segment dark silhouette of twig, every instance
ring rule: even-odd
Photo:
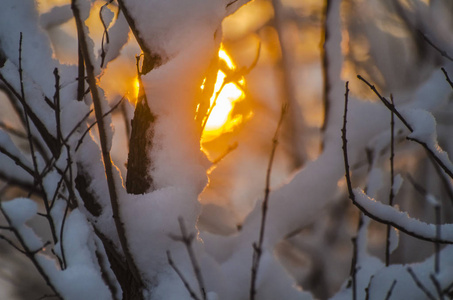
[[[100,67],[103,68],[104,66],[105,59],[106,53],[104,46],[104,37],[105,39],[107,44],[109,44],[109,36],[108,29],[106,25],[102,16],[102,13],[103,9],[113,2],[113,0],[109,0],[108,2],[101,6],[101,8],[99,12],[99,17],[104,30],[102,37],[101,44],[101,55],[100,53],[101,59],[101,63]]]
[[[63,143],[66,144],[69,140],[69,139],[83,123],[87,120],[89,116],[93,111],[93,109],[90,109],[85,115],[74,127],[66,137],[64,138]]]
[[[182,217],[179,217],[178,220],[181,232],[181,236],[169,235],[173,239],[181,242],[184,244],[189,256],[192,267],[198,283],[201,295],[201,299],[205,300],[207,299],[205,286],[204,281],[200,267],[192,246],[193,241],[196,236],[192,233],[188,233],[186,228]]]
[[[419,239],[432,242],[436,242],[448,244],[453,244],[452,240],[445,239],[427,236],[420,233],[414,232],[395,221],[378,217],[371,212],[366,209],[361,205],[357,202],[352,186],[352,182],[350,176],[350,170],[347,147],[346,129],[347,119],[348,93],[349,93],[348,82],[346,82],[345,105],[343,118],[342,139],[342,146],[345,169],[345,175],[348,189],[349,197],[355,206],[359,208],[364,214],[380,223],[384,224],[389,225],[409,235]]]
[[[352,187],[352,184],[350,176],[349,163],[348,154],[346,133],[347,116],[347,112],[349,97],[349,82],[348,80],[345,84],[345,102],[344,107],[343,122],[343,126],[341,131],[342,133],[342,147],[345,166],[345,175],[349,194],[350,198],[355,198]]]
[[[391,131],[390,154],[390,180],[391,180],[390,184],[389,201],[389,205],[393,207],[394,193],[394,158],[395,154],[394,145],[394,129],[395,125],[394,118],[394,113],[395,112],[391,111]],[[390,256],[391,231],[392,229],[390,225],[387,225],[386,231],[386,235],[385,258],[385,262],[386,266],[389,266]],[[393,97],[392,94],[390,98],[391,100],[391,104],[394,105]]]
[[[444,298],[443,292],[441,287],[440,283],[435,276],[436,275],[430,274],[430,279],[435,287],[438,295],[438,299],[441,300],[445,299]]]
[[[98,120],[96,119],[84,132],[79,139],[79,140],[75,148],[75,151],[77,151],[83,142],[83,141],[85,137],[96,124],[98,124]],[[111,109],[102,115],[102,118],[104,118],[113,112],[121,103],[124,99],[124,95]]]
[[[435,300],[435,298],[426,288],[420,281],[414,272],[411,267],[407,267],[406,269],[419,289],[431,300]]]
[[[0,239],[5,241],[16,250],[23,254],[26,254],[26,252],[18,247],[18,246],[14,244],[14,242],[10,240],[10,239],[5,236],[1,234],[0,235]]]
[[[51,281],[45,270],[38,261],[35,256],[43,249],[31,250],[29,249],[25,240],[17,229],[13,225],[12,227],[12,222],[9,215],[5,212],[0,200],[0,211],[4,216],[11,230],[20,244],[22,248],[22,250],[13,244],[11,244],[15,249],[24,254],[29,258],[39,273],[46,283],[51,289],[59,299],[63,299]],[[47,243],[42,246],[44,247],[49,243]]]
[[[365,295],[365,300],[369,300],[370,294],[370,290],[372,282],[374,278],[374,275],[372,275],[369,280],[367,287],[366,286],[365,291],[366,297]]]
[[[108,146],[108,138],[104,121],[104,116],[102,110],[101,100],[98,89],[94,69],[94,65],[90,58],[90,54],[86,39],[86,34],[84,30],[84,26],[80,14],[79,9],[75,2],[77,0],[71,0],[71,8],[73,12],[76,23],[76,27],[79,35],[79,41],[84,59],[88,82],[90,88],[93,101],[94,109],[99,131],[99,135],[105,172],[106,176],[110,200],[114,222],[124,256],[130,272],[139,288],[143,287],[142,279],[133,258],[128,245],[126,232],[120,216],[120,211],[116,183],[114,177],[113,167]],[[122,1],[119,1],[121,7]]]
[[[260,228],[259,235],[259,239],[257,243],[253,243],[253,253],[251,273],[250,296],[250,300],[255,299],[256,293],[256,282],[259,268],[260,260],[263,250],[263,245],[267,212],[269,203],[270,187],[270,180],[274,158],[278,143],[279,132],[285,116],[287,108],[287,103],[284,103],[282,106],[279,120],[273,138],[272,143],[272,147],[270,155],[266,174],[264,198],[262,204],[262,210]]]
[[[395,280],[393,280],[392,284],[386,295],[385,300],[389,300],[392,294],[394,288],[397,282],[396,278]]]
[[[190,285],[182,273],[177,267],[174,262],[171,256],[171,254],[169,250],[167,250],[166,253],[168,262],[177,274],[183,283],[185,287],[189,293],[192,299],[199,300],[201,300],[190,286]]]
[[[453,89],[453,83],[448,74],[446,70],[444,70],[446,69],[442,67],[441,69],[444,74],[446,78],[446,80]]]
[[[50,213],[49,203],[42,179],[44,178],[39,175],[39,171],[36,154],[35,152],[30,123],[29,120],[29,111],[25,105],[26,101],[25,100],[26,99],[24,85],[22,63],[22,44],[23,36],[21,31],[20,35],[19,48],[19,72],[21,100],[22,98],[23,100],[21,103],[23,105],[27,135],[29,147],[34,169],[33,174],[34,180],[36,185],[38,185],[43,192],[43,202],[46,212],[46,218],[49,224],[50,229],[54,244],[57,244],[58,240],[56,233],[54,221]],[[58,154],[57,157],[59,156],[60,150],[57,151]]]
[[[328,73],[329,67],[329,58],[327,54],[327,45],[330,35],[328,24],[328,16],[330,11],[331,5],[331,0],[325,0],[322,15],[322,19],[321,52],[321,61],[323,80],[323,101],[324,117],[323,122],[321,128],[321,132],[324,133],[326,129],[329,115],[330,103],[329,95],[331,84]],[[321,148],[323,148],[324,140],[322,142]]]
[[[15,155],[11,153],[5,148],[2,146],[0,146],[0,153],[1,153],[8,157],[18,166],[31,175],[34,176],[35,174],[33,170],[33,169],[25,164],[20,158]]]
[[[394,105],[389,102],[386,98],[380,95],[376,88],[361,76],[357,74],[357,77],[370,87],[370,88],[378,97],[384,104],[387,108],[394,112],[394,113],[407,128],[411,132],[413,132],[413,129],[410,125],[405,119],[398,111]],[[415,142],[421,145],[433,158],[445,172],[447,174],[453,179],[453,170],[450,170],[438,156],[430,149],[426,143],[415,138],[407,137],[407,139]]]
[[[450,56],[448,54],[445,50],[443,50],[433,43],[422,31],[418,30],[419,33],[425,41],[437,51],[442,56],[446,58],[451,61],[453,61],[453,58]]]
[[[60,115],[61,117],[60,100],[60,78],[58,70],[58,68],[54,68],[55,84],[55,90],[54,99],[55,113],[56,125],[57,139],[60,143],[62,139],[61,124]]]
[[[352,298],[353,300],[357,300],[357,277],[356,279],[357,271],[357,258],[358,254],[357,247],[357,239],[358,238],[354,237],[350,240],[352,240],[353,248],[353,255],[351,264],[351,268],[352,288],[352,293],[353,297]]]
[[[25,128],[26,127],[25,114],[28,114],[28,116],[31,120],[40,134],[45,143],[54,156],[59,157],[59,145],[55,137],[51,135],[44,124],[40,119],[33,111],[25,100],[22,96],[22,92],[17,92],[13,86],[8,82],[4,76],[0,72],[0,79],[4,84],[9,92],[17,99],[19,103],[12,101],[11,102],[16,112],[19,116]],[[45,152],[40,145],[39,148],[43,156],[45,156]],[[23,79],[20,81],[23,86]],[[18,72],[22,74],[22,69]],[[21,59],[20,61],[20,68],[21,68]],[[10,96],[9,98],[11,101],[12,99]]]

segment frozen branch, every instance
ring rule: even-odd
[[[152,52],[149,46],[143,38],[137,27],[133,16],[130,14],[126,4],[127,0],[118,0],[118,4],[126,19],[136,40],[140,47],[143,52],[144,58],[141,73],[146,74],[163,63],[161,57],[157,54]]]
[[[438,238],[436,232],[436,227],[431,225],[409,217],[406,213],[401,212],[390,206],[383,204],[372,199],[362,192],[353,190],[351,181],[347,147],[346,126],[347,122],[348,88],[348,82],[346,82],[345,105],[343,118],[342,139],[342,145],[345,169],[345,175],[348,189],[349,197],[352,201],[364,214],[381,223],[394,227],[403,232],[419,239],[434,242],[450,244],[453,244],[453,237],[445,238],[446,237]]]
[[[95,113],[99,131],[99,135],[104,165],[114,222],[121,246],[129,269],[139,289],[143,288],[142,280],[129,249],[127,238],[124,226],[120,216],[120,211],[115,181],[113,171],[113,167],[108,146],[106,127],[103,116],[101,101],[97,85],[94,69],[89,50],[84,29],[84,25],[80,16],[79,9],[77,5],[76,0],[72,0],[71,7],[75,18],[77,30],[79,34],[79,43],[81,47],[86,69],[88,82],[91,91]]]
[[[389,102],[386,98],[380,95],[375,86],[366,81],[361,75],[356,76],[367,85],[370,87],[370,88],[378,97],[384,104],[387,108],[393,112],[407,128],[410,132],[414,132],[414,130],[410,124],[407,121],[399,112],[393,104]],[[453,179],[453,170],[451,170],[435,152],[431,149],[427,143],[416,138],[411,137],[407,137],[407,139],[415,142],[421,145],[433,158],[446,173]]]

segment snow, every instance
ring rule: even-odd
[[[16,198],[16,199],[9,201],[1,203],[2,208],[8,217],[11,222],[11,226],[18,228],[22,226],[26,222],[36,215],[37,211],[37,204],[30,199],[26,198]]]
[[[43,28],[48,29],[52,27],[60,25],[70,20],[73,16],[71,8],[69,4],[66,5],[58,6],[53,7],[50,11],[49,11],[45,13],[40,16],[40,24]]]
[[[429,239],[436,239],[436,225],[426,223],[409,217],[407,213],[399,211],[395,208],[384,204],[369,197],[360,189],[355,189],[354,192],[356,204],[369,214],[382,221],[388,222],[400,230],[404,229],[417,235]],[[442,231],[442,239],[446,241],[453,242],[453,226],[450,224],[441,225]]]

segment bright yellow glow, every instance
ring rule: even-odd
[[[235,103],[243,99],[245,95],[241,87],[245,84],[245,80],[242,76],[237,82],[231,82],[224,84],[224,82],[226,75],[223,71],[219,70],[218,72],[213,95],[210,100],[211,107],[213,104],[218,93],[218,97],[206,123],[202,136],[203,143],[214,139],[224,133],[230,131],[242,122],[244,118],[242,115],[232,116],[232,113]],[[236,67],[234,63],[225,50],[221,47],[219,51],[219,56],[220,60],[224,61],[226,65],[231,71],[235,71]]]
[[[139,95],[140,85],[138,78],[135,78],[134,81],[134,96],[136,97],[135,101],[137,100]]]

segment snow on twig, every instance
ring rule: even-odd
[[[407,139],[415,142],[421,145],[433,158],[446,173],[453,179],[453,172],[452,163],[445,157],[440,157],[439,154],[439,150],[433,149],[434,147],[418,137],[408,136]],[[411,133],[414,133],[414,128],[401,114],[391,102],[384,97],[380,95],[375,86],[370,83],[361,76],[357,74],[357,78],[364,82],[378,97],[388,109],[394,112],[394,113],[407,128]],[[440,154],[446,154],[442,151]]]
[[[79,44],[81,48],[85,64],[88,79],[88,83],[92,94],[94,109],[99,130],[99,135],[105,171],[106,175],[111,206],[116,229],[125,258],[129,269],[136,282],[141,286],[143,286],[142,280],[129,249],[126,233],[123,223],[120,217],[120,212],[116,183],[113,174],[113,167],[108,146],[106,127],[102,110],[102,106],[96,80],[94,67],[88,47],[84,25],[81,18],[79,9],[77,5],[76,0],[72,0],[71,4],[71,8],[73,12],[76,23],[77,31],[79,35]]]
[[[347,147],[346,127],[347,121],[348,93],[349,93],[348,82],[346,82],[345,105],[344,109],[342,135],[342,145],[345,169],[345,175],[348,189],[349,197],[352,201],[364,214],[381,223],[389,225],[407,234],[422,240],[441,243],[453,244],[453,228],[449,225],[441,225],[444,229],[445,235],[442,237],[438,237],[437,234],[438,229],[434,225],[425,223],[409,217],[406,213],[399,211],[393,207],[379,202],[372,199],[361,190],[357,189],[353,190],[351,181]]]

